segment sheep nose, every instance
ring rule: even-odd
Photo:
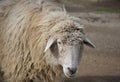
[[[77,68],[72,68],[68,67],[68,69],[71,75],[75,74],[77,70]]]

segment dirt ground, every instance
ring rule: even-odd
[[[86,46],[85,47],[85,48],[82,59],[81,61],[78,76],[77,74],[76,78],[70,79],[65,82],[120,82],[120,15],[118,12],[117,14],[113,13],[104,13],[82,12],[73,12],[69,14],[71,14],[80,18],[81,20],[81,24],[82,24],[86,27],[85,30],[87,34],[87,35],[92,41],[96,46],[96,49],[92,49]]]

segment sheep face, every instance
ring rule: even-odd
[[[67,76],[69,78],[74,77],[76,75],[79,65],[80,60],[82,55],[83,49],[83,44],[87,44],[88,46],[95,47],[93,43],[88,39],[85,36],[83,32],[83,29],[73,24],[72,26],[70,23],[70,26],[66,26],[62,31],[62,27],[57,35],[56,33],[55,36],[50,38],[47,43],[47,45],[45,49],[45,51],[49,48],[52,54],[56,59],[59,65],[61,65],[63,67],[63,71],[66,77]]]
[[[63,71],[65,75],[69,78],[74,77],[77,72],[79,65],[80,60],[82,55],[83,49],[83,45],[84,43],[92,47],[94,47],[94,45],[87,39],[86,39],[87,41],[80,39],[82,38],[77,38],[74,42],[73,40],[68,42],[67,41],[66,39],[66,43],[63,39],[63,37],[61,37],[59,38],[55,40],[54,41],[52,37],[48,42],[49,45],[50,43],[51,47],[50,45],[50,50],[52,54],[56,59],[59,65],[61,65],[63,67]],[[52,42],[52,45],[51,44]]]
[[[76,73],[78,68],[80,59],[81,59],[83,48],[83,43],[82,42],[80,43],[73,43],[72,45],[64,44],[62,40],[60,39],[57,40],[58,51],[59,55],[58,53],[58,61],[61,66],[62,64],[64,74],[69,78],[75,76]]]
[[[52,54],[56,59],[59,65],[61,65],[63,67],[63,71],[65,75],[69,78],[74,77],[77,72],[79,65],[80,60],[82,55],[83,47],[83,45],[84,43],[92,47],[95,47],[87,38],[85,42],[85,40],[80,40],[76,42],[77,41],[73,41],[70,45],[70,42],[63,42],[65,41],[61,38],[60,38],[55,41],[51,38],[48,43],[51,44],[51,42],[53,43],[50,48],[50,50]]]

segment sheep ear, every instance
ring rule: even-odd
[[[54,42],[55,41],[53,37],[51,37],[48,41],[44,51],[45,52],[49,49]]]
[[[97,47],[87,38],[85,38],[83,42],[85,42],[83,43],[90,47],[95,48]]]

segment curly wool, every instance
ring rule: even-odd
[[[7,81],[12,82],[27,82],[33,79],[33,80],[37,78],[40,82],[58,82],[55,80],[61,79],[62,75],[62,67],[58,65],[54,62],[58,61],[51,55],[50,50],[45,53],[43,52],[45,48],[48,39],[52,36],[56,37],[57,38],[62,35],[60,34],[65,34],[72,31],[69,30],[70,28],[79,29],[82,31],[82,29],[78,23],[78,19],[70,16],[65,13],[62,8],[62,7],[55,5],[52,4],[56,2],[53,2],[53,3],[46,0],[45,1],[41,0],[34,0],[36,1],[31,0],[11,0],[11,2],[8,6],[4,5],[1,6],[7,7],[5,8],[7,9],[3,12],[4,16],[0,18],[4,20],[0,21],[0,42],[1,48],[0,55],[0,59],[2,71],[4,71],[4,76]],[[76,24],[73,24],[73,21],[76,21]],[[65,31],[66,24],[68,28]],[[37,1],[40,1],[39,5],[38,3],[37,5]],[[76,33],[81,34],[79,31]]]

